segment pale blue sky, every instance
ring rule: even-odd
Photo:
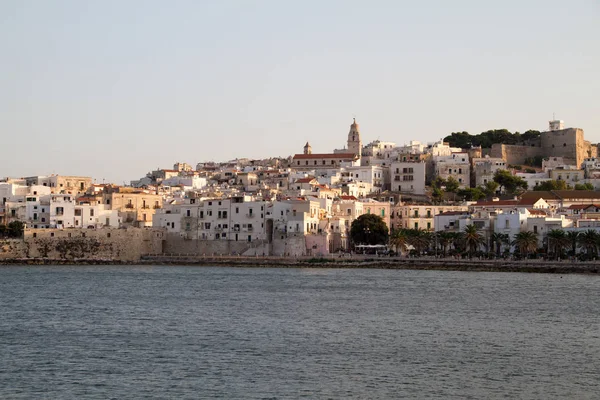
[[[55,173],[87,175],[120,183],[138,178],[156,167],[170,168],[174,162],[220,161],[240,157],[264,158],[299,153],[307,140],[317,153],[343,147],[353,115],[358,118],[364,143],[377,139],[404,143],[410,140],[434,141],[460,129],[474,133],[503,127],[510,130],[545,129],[553,112],[569,126],[584,128],[587,140],[600,142],[600,2],[593,0],[553,1],[324,1],[180,1],[86,1],[0,0],[0,176],[20,176]]]

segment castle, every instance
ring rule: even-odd
[[[562,157],[566,164],[580,167],[586,157],[597,157],[597,147],[584,139],[584,131],[579,128],[564,128],[564,121],[549,121],[549,131],[542,132],[539,139],[531,142],[527,145],[509,145],[498,143],[493,144],[491,150],[491,157],[503,158],[510,165],[519,165],[524,164],[526,159],[539,156],[544,157]]]

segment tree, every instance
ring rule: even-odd
[[[396,252],[401,252],[406,251],[408,243],[408,237],[406,231],[403,229],[395,229],[392,233],[389,241],[391,246],[395,247]]]
[[[437,203],[441,202],[441,201],[443,197],[443,193],[441,189],[437,187],[434,186],[432,192],[431,196],[433,201]]]
[[[8,236],[14,238],[20,238],[23,236],[24,228],[24,223],[20,221],[13,221],[8,224],[7,229]]]
[[[425,250],[429,247],[432,238],[430,233],[424,230],[420,229],[406,229],[407,236],[407,240],[408,244],[412,246],[419,255]]]
[[[440,245],[442,249],[442,253],[443,257],[446,257],[447,249],[450,243],[452,243],[454,236],[452,232],[442,231],[440,231],[436,233],[437,240]]]
[[[574,231],[571,231],[567,232],[566,236],[569,241],[571,248],[571,252],[574,257],[576,254],[577,248],[579,244],[580,236],[580,232]]]
[[[477,227],[471,224],[464,227],[463,236],[466,246],[469,250],[469,256],[472,257],[473,253],[477,251],[479,245],[483,244],[484,240],[482,235],[478,231]]]
[[[350,233],[351,239],[354,244],[370,244],[368,245],[385,244],[388,242],[388,228],[384,221],[380,216],[373,214],[363,214],[353,221],[351,226]]]
[[[584,184],[575,184],[574,189],[577,190],[588,190],[592,191],[594,190],[594,186],[590,183],[586,183]]]
[[[563,230],[559,229],[554,229],[549,231],[547,235],[548,247],[548,252],[552,254],[555,259],[558,259],[562,253],[564,249],[568,247],[570,243],[569,239]]]
[[[492,180],[487,182],[480,188],[487,197],[495,195],[498,189],[499,185],[498,183]]]
[[[523,231],[516,234],[512,243],[513,246],[515,246],[521,255],[526,258],[528,257],[529,253],[537,251],[538,242],[536,233],[529,231]]]
[[[494,175],[494,181],[499,184],[500,189],[504,188],[507,193],[512,194],[516,194],[522,191],[527,189],[527,184],[522,178],[514,176],[507,170],[497,170]]]
[[[584,232],[580,234],[580,238],[579,239],[582,247],[585,251],[587,256],[591,258],[592,257],[596,258],[598,251],[598,245],[599,235],[595,230],[589,229]]]
[[[501,248],[504,243],[505,245],[510,243],[509,236],[508,234],[494,232],[491,236],[491,242],[492,248],[494,244],[496,248],[496,256],[500,258],[501,252]]]
[[[541,183],[536,184],[534,188],[532,189],[535,191],[542,191],[563,190],[567,190],[569,189],[567,183],[563,180],[549,180]]]
[[[486,197],[485,193],[480,189],[478,188],[467,188],[463,189],[460,189],[456,192],[458,196],[463,198],[467,201],[476,201],[478,200]]]
[[[445,184],[445,191],[449,193],[456,193],[460,187],[460,183],[453,177],[451,176],[446,179]]]

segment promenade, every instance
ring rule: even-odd
[[[303,268],[369,268],[392,269],[437,270],[470,271],[519,272],[552,273],[575,273],[600,274],[600,260],[582,262],[569,260],[553,261],[538,259],[518,260],[490,259],[458,259],[450,257],[422,257],[414,258],[381,256],[356,254],[349,256],[330,255],[326,256],[305,256],[293,257],[271,256],[208,255],[186,254],[163,254],[159,255],[144,255],[139,264],[150,264],[214,266]]]

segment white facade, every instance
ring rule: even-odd
[[[391,164],[390,170],[391,180],[391,190],[401,192],[418,194],[422,195],[426,193],[425,189],[426,169],[426,164],[423,162],[406,162],[396,161]]]
[[[452,176],[454,178],[458,181],[461,188],[466,188],[470,187],[470,166],[468,153],[464,152],[458,152],[448,156],[434,156],[433,159],[435,167],[435,176],[447,179]]]

